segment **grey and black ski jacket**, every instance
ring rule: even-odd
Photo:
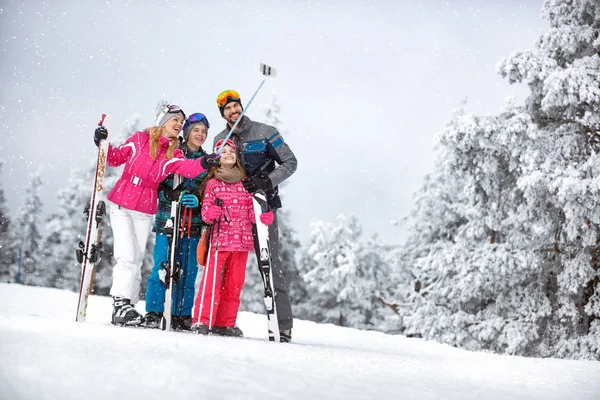
[[[248,177],[259,175],[264,172],[268,174],[274,189],[266,191],[268,201],[270,208],[281,208],[281,203],[278,193],[278,185],[294,173],[297,167],[297,159],[276,128],[262,123],[250,120],[247,116],[243,116],[236,130],[230,138],[236,144],[237,154]],[[213,148],[218,141],[226,136],[230,129],[228,126],[214,138]]]

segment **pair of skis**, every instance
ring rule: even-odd
[[[100,260],[103,254],[102,232],[103,228],[103,219],[106,214],[106,205],[103,199],[103,182],[106,166],[106,160],[108,152],[108,140],[103,140],[99,143],[95,175],[94,185],[90,202],[85,207],[84,212],[87,216],[87,224],[85,241],[80,241],[76,254],[77,261],[81,264],[81,278],[76,320],[78,322],[85,322],[89,296],[92,290],[95,270],[95,266]],[[98,126],[102,126],[109,127],[112,121],[112,114],[107,115],[103,114]]]
[[[190,225],[192,217],[191,213],[191,209],[183,208],[183,214],[181,204],[177,201],[171,201],[171,214],[165,225],[165,231],[169,240],[169,256],[167,261],[163,263],[162,268],[159,273],[159,277],[161,281],[166,287],[164,309],[163,316],[161,320],[160,329],[169,331],[172,330],[171,320],[173,308],[173,292],[175,284],[178,282],[182,275],[181,255],[184,253],[182,248],[184,235],[187,231],[189,244]],[[176,188],[181,184],[181,176],[175,174],[173,181],[173,187]],[[187,219],[188,224],[187,228],[183,225]],[[184,292],[185,288],[182,288],[182,299],[185,294]],[[187,258],[189,249],[185,253]],[[187,260],[186,258],[185,263],[187,268]],[[189,209],[190,213],[186,213]]]
[[[268,226],[263,224],[260,220],[260,217],[263,212],[269,211],[266,195],[263,190],[259,190],[252,195],[256,224],[256,233],[255,250],[258,264],[259,272],[263,281],[264,290],[263,296],[268,322],[268,333],[270,341],[280,342],[280,333],[275,298],[276,293],[274,286],[273,278],[272,259],[270,249],[270,241],[268,231]]]

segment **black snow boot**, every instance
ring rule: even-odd
[[[145,328],[158,329],[160,326],[163,315],[162,313],[156,312],[149,312],[144,316],[145,322]]]
[[[206,325],[199,323],[192,325],[191,328],[192,332],[203,335],[207,335],[211,332],[210,328]]]
[[[290,343],[292,339],[292,330],[290,329],[286,330],[281,330],[280,333],[280,343]]]
[[[119,297],[113,297],[114,303],[113,302],[112,324],[116,325],[125,326],[137,326],[143,323],[144,319],[142,315],[131,305],[130,299]]]
[[[192,316],[172,316],[171,323],[172,330],[179,331],[183,331],[183,330],[187,331],[191,330],[192,324]]]
[[[223,336],[239,337],[243,337],[243,333],[241,329],[237,326],[223,327],[214,326],[212,329],[212,333]]]

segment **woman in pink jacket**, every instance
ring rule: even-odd
[[[114,240],[114,247],[113,251],[116,263],[113,269],[113,279],[110,295],[114,298],[112,318],[112,323],[116,325],[140,325],[143,321],[143,316],[133,307],[139,298],[141,275],[141,268],[147,242],[157,208],[157,189],[160,182],[173,173],[192,178],[211,167],[218,164],[218,157],[213,154],[194,160],[186,159],[179,147],[178,137],[185,119],[185,114],[178,106],[165,104],[159,106],[156,125],[144,131],[135,132],[123,145],[117,147],[109,146],[106,163],[110,166],[125,165],[122,175],[106,198],[111,201],[110,214]],[[97,146],[101,140],[107,138],[108,133],[103,126],[96,128],[94,139]]]
[[[201,334],[211,333],[227,336],[243,336],[242,331],[236,324],[241,292],[245,279],[245,274],[248,252],[254,250],[252,231],[252,223],[256,222],[251,194],[246,191],[241,182],[245,175],[236,155],[235,144],[228,139],[220,154],[220,166],[210,170],[206,178],[202,205],[202,220],[211,225],[211,246],[195,303],[192,329]],[[273,213],[269,211],[260,215],[261,222],[270,225],[273,221]],[[215,145],[215,151],[221,146],[223,139]]]

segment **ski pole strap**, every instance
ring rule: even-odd
[[[137,186],[139,186],[145,188],[154,189],[158,189],[159,183],[154,182],[147,180],[126,172],[124,171],[121,178]]]

